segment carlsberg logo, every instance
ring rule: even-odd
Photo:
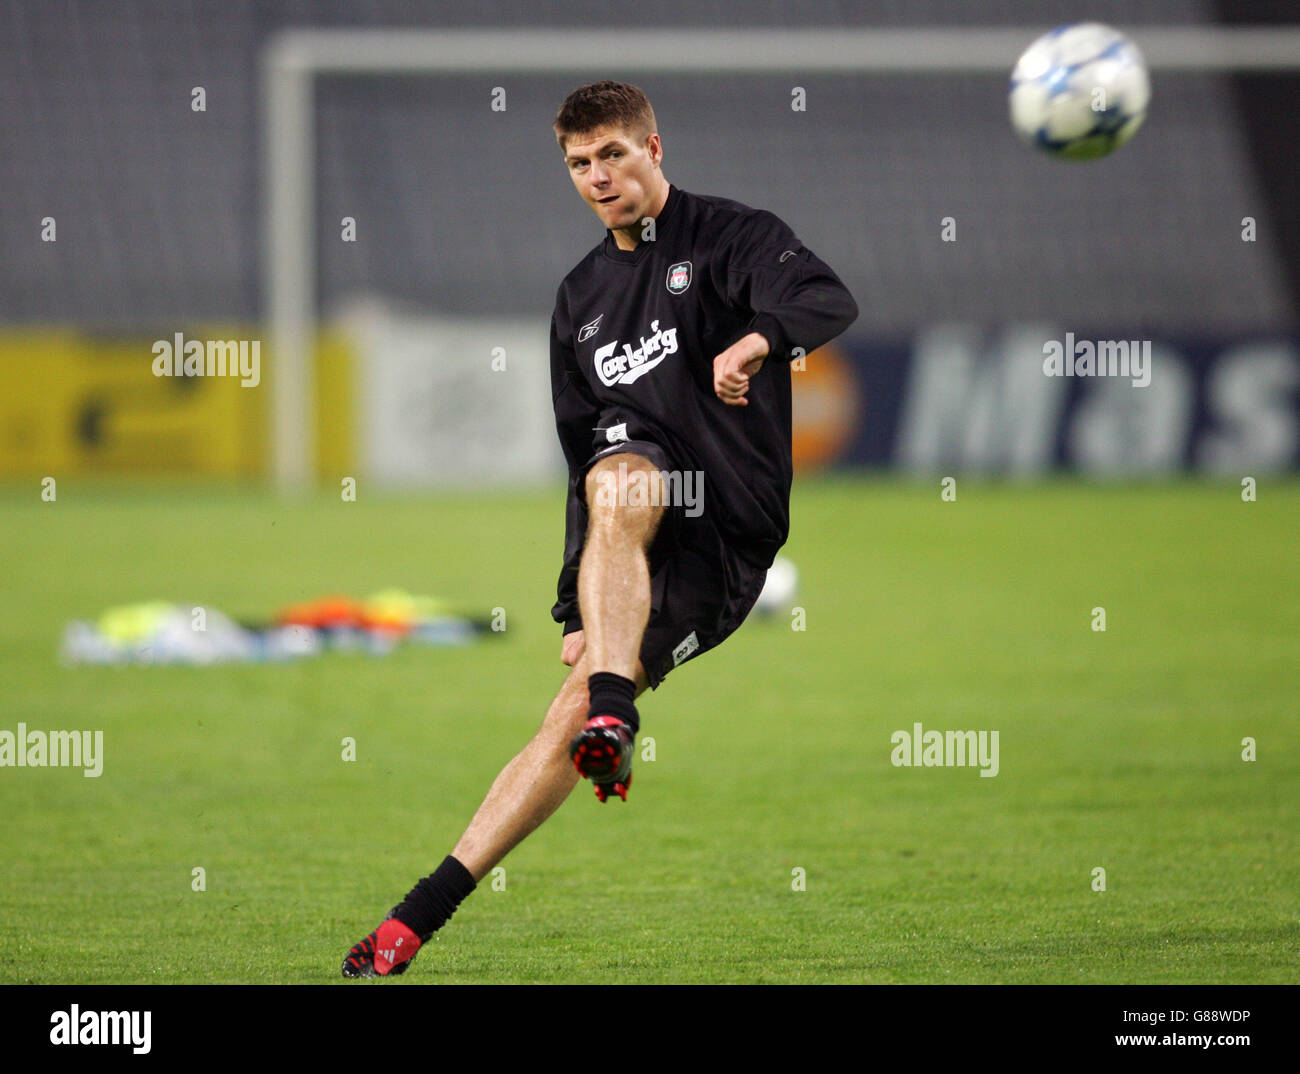
[[[678,351],[677,328],[659,329],[660,321],[656,320],[649,325],[653,334],[649,338],[641,337],[639,347],[634,349],[628,344],[615,341],[598,348],[594,354],[594,362],[597,375],[604,385],[631,384],[656,366],[666,357]],[[615,353],[621,345],[623,352],[619,354]]]

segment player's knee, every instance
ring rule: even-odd
[[[587,473],[586,486],[590,533],[599,536],[625,536],[643,540],[653,533],[665,511],[666,499],[663,477],[658,468],[647,458],[631,453],[620,453],[601,460]]]
[[[657,466],[647,457],[631,453],[619,453],[600,460],[588,472],[586,479],[588,508],[640,508],[648,510],[662,510],[663,477]]]

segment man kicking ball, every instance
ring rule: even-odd
[[[563,626],[562,661],[572,668],[534,738],[502,771],[449,856],[347,954],[344,977],[399,975],[484,876],[561,805],[581,776],[592,780],[598,799],[627,798],[639,718],[634,700],[648,687],[657,688],[671,669],[718,645],[739,627],[759,596],[767,570],[788,535],[791,474],[791,363],[844,331],[858,315],[854,300],[834,273],[776,216],[722,198],[690,194],[670,184],[662,174],[663,149],[650,102],[635,86],[606,81],[580,87],[566,98],[553,125],[572,182],[608,230],[606,236],[561,283],[551,326],[551,376],[557,428],[569,471],[565,551],[553,616]]]

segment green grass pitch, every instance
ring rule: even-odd
[[[1258,502],[1243,503],[1236,483],[987,485],[961,479],[956,502],[941,502],[938,485],[849,478],[797,480],[789,555],[800,567],[804,627],[753,619],[720,648],[678,670],[640,706],[657,759],[638,763],[629,802],[598,805],[587,783],[505,862],[504,891],[484,882],[398,984],[485,982],[1274,983],[1300,980],[1300,734],[1297,729],[1300,484],[1261,481]],[[83,486],[69,480],[44,504],[35,483],[0,494],[1,729],[104,729],[104,773],[0,767],[0,983],[338,982],[343,953],[449,850],[498,770],[532,734],[562,677],[559,630],[548,617],[562,542],[561,490],[503,496],[321,498],[285,505],[261,494],[207,489]],[[506,632],[469,650],[406,648],[385,659],[339,653],[288,666],[64,668],[55,654],[62,623],[123,602],[164,598],[250,616],[330,591],[361,596],[389,585],[448,597],[483,614],[505,608]],[[1001,769],[893,767],[890,736],[919,722],[927,729],[997,729]],[[192,868],[206,870],[206,892],[191,891]],[[343,737],[356,739],[356,762],[341,760]],[[1106,632],[1091,629],[1096,606],[1106,608]],[[1257,760],[1242,760],[1244,738],[1256,740]]]

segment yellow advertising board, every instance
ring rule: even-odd
[[[60,328],[0,329],[0,366],[5,372],[5,391],[0,394],[0,477],[123,475],[183,475],[259,479],[266,474],[272,357],[250,326],[208,325],[188,327],[182,332],[107,334]],[[318,472],[326,476],[350,472],[354,465],[350,350],[339,333],[322,334],[317,353]]]

